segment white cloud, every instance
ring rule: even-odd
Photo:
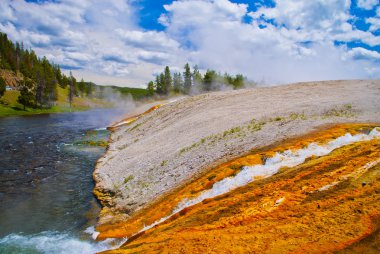
[[[287,0],[276,0],[276,8],[270,8],[262,7],[256,12],[250,14],[256,18],[263,17],[267,19],[274,19],[278,24],[283,25],[290,29],[326,29],[328,30],[340,23],[346,21],[350,18],[349,11],[350,5],[350,1],[344,0],[332,0],[328,1],[320,0],[309,1]]]
[[[376,17],[366,18],[366,23],[369,23],[370,24],[370,28],[369,31],[373,32],[380,29],[380,18]]]
[[[380,60],[380,53],[379,53],[375,51],[368,50],[360,47],[357,47],[347,52],[347,56],[354,59],[365,60],[369,59],[370,60]]]
[[[379,0],[358,0],[357,4],[358,6],[359,7],[366,10],[370,10],[374,8],[375,6],[379,4]]]
[[[69,0],[56,2],[32,3],[24,0],[16,1],[0,1],[0,30],[7,33],[12,40],[24,41],[27,48],[31,46],[41,55],[45,55],[54,62],[76,69],[73,73],[90,80],[104,84],[129,85],[143,85],[167,64],[174,70],[182,70],[185,62],[199,65],[204,69],[210,68],[235,73],[242,73],[255,80],[264,79],[270,83],[313,80],[380,77],[380,68],[378,68],[378,52],[362,48],[349,49],[345,46],[335,46],[334,41],[347,42],[356,41],[373,47],[380,44],[380,37],[373,32],[379,30],[379,7],[377,7],[377,17],[369,17],[365,20],[370,26],[369,31],[360,31],[350,23],[354,18],[350,13],[351,0],[318,0],[310,1],[288,0],[274,0],[275,8],[262,6],[255,12],[248,12],[248,4],[239,4],[226,0],[178,0],[164,6],[165,11],[158,20],[165,27],[164,31],[145,30],[138,26],[137,12],[127,0],[112,0],[108,1],[96,0]],[[361,6],[371,6],[375,8],[374,1],[361,1]],[[249,17],[253,19],[251,23],[244,23]]]
[[[380,72],[368,74],[368,70],[377,64],[369,57],[365,58],[354,57],[354,52],[349,55],[347,47],[338,47],[333,44],[335,40],[349,42],[355,40],[374,46],[379,44],[379,37],[374,35],[370,32],[366,32],[353,28],[349,21],[352,17],[349,12],[351,1],[344,0],[320,1],[277,0],[275,8],[262,7],[256,12],[251,13],[241,12],[237,15],[231,15],[231,12],[224,13],[220,11],[220,1],[203,1],[189,0],[187,1],[177,1],[170,5],[164,6],[168,13],[161,17],[169,35],[182,41],[187,41],[192,45],[188,58],[191,62],[199,64],[203,69],[212,68],[223,71],[235,72],[241,72],[256,80],[263,79],[270,83],[330,79],[361,78],[379,76]],[[250,15],[254,20],[250,25],[240,21],[246,15]],[[240,7],[230,2],[236,9]],[[277,25],[271,24],[273,19]]]
[[[133,30],[128,31],[128,30],[117,29],[116,31],[120,36],[123,41],[128,45],[134,46],[138,48],[147,49],[151,49],[159,51],[172,50],[176,51],[179,47],[179,43],[172,39],[168,38],[164,32],[148,31],[145,32],[141,31]]]
[[[15,41],[24,41],[26,48],[31,47],[40,55],[45,55],[51,60],[65,67],[76,69],[82,69],[75,72],[79,75],[83,72],[88,78],[91,72],[95,77],[90,80],[97,82],[104,82],[105,78],[98,78],[103,75],[120,85],[143,85],[150,76],[144,71],[139,71],[138,68],[146,68],[144,61],[151,62],[160,60],[165,61],[171,57],[165,56],[165,51],[173,50],[180,46],[177,42],[167,37],[161,32],[148,31],[148,32],[139,31],[135,11],[126,0],[115,0],[105,1],[97,0],[93,1],[87,0],[80,1],[72,0],[57,2],[34,3],[23,1],[9,1],[0,1],[0,30],[8,34],[9,38]],[[111,76],[124,77],[115,79]]]

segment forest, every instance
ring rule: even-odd
[[[4,33],[0,33],[0,69],[13,71],[18,78],[16,87],[21,92],[17,101],[25,107],[31,107],[48,108],[53,106],[57,100],[58,96],[57,91],[58,86],[64,89],[68,87],[68,102],[71,104],[75,96],[91,96],[94,90],[94,83],[84,82],[83,78],[79,83],[71,74],[68,76],[62,73],[59,65],[49,62],[46,57],[39,58],[32,49],[25,49],[23,43],[18,42],[14,43]],[[6,87],[6,82],[4,77],[0,77],[0,97],[4,94]]]
[[[22,105],[24,110],[28,107],[33,108],[47,109],[56,105],[59,97],[58,90],[61,88],[67,90],[66,100],[71,106],[75,97],[86,97],[103,99],[106,91],[113,93],[119,93],[123,96],[130,94],[133,98],[138,100],[152,96],[169,96],[179,94],[195,94],[212,91],[238,89],[252,85],[241,73],[234,76],[227,73],[223,75],[215,70],[208,70],[202,75],[197,65],[194,66],[192,70],[188,62],[184,67],[184,72],[171,72],[167,65],[163,72],[156,76],[155,81],[150,81],[147,86],[147,89],[109,86],[99,86],[91,82],[85,82],[82,78],[79,82],[71,73],[68,76],[63,73],[59,65],[49,62],[46,57],[39,58],[33,50],[25,48],[23,43],[18,42],[14,43],[8,39],[6,34],[0,32],[0,70],[7,70],[13,73],[17,81],[14,87],[8,87],[8,89],[15,89],[19,91],[17,102]],[[0,97],[4,95],[7,87],[6,79],[0,74]]]
[[[234,76],[227,73],[223,75],[213,70],[208,69],[203,76],[201,73],[197,65],[193,66],[193,71],[187,62],[184,67],[184,72],[174,72],[172,75],[170,69],[167,65],[163,72],[156,76],[155,81],[150,81],[147,86],[148,93],[151,95],[158,94],[156,95],[182,94],[195,94],[212,91],[238,89],[254,85],[254,83],[247,80],[241,73]]]

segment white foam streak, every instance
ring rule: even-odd
[[[307,147],[295,151],[287,150],[281,153],[277,153],[272,157],[267,159],[264,165],[244,166],[240,172],[235,176],[226,178],[214,184],[212,189],[204,191],[197,197],[189,200],[184,200],[179,204],[175,210],[177,212],[185,208],[199,203],[206,199],[215,197],[226,193],[237,188],[245,185],[255,180],[256,177],[268,177],[277,173],[280,168],[285,167],[294,167],[303,163],[306,158],[313,156],[323,156],[328,154],[333,151],[333,150],[356,142],[369,140],[380,137],[380,133],[375,127],[368,135],[362,134],[352,135],[348,133],[323,145],[319,145],[315,143],[311,143]]]
[[[199,196],[192,199],[185,199],[179,203],[175,209],[173,210],[171,215],[164,217],[150,225],[143,228],[137,234],[152,228],[157,225],[165,221],[175,214],[186,208],[202,202],[206,199],[215,197],[229,192],[237,188],[245,185],[253,181],[258,177],[263,178],[271,176],[275,174],[283,167],[294,167],[303,163],[308,158],[312,156],[324,156],[336,149],[346,145],[361,141],[368,141],[376,138],[380,138],[380,133],[376,127],[368,134],[362,134],[352,135],[348,133],[323,145],[320,145],[315,143],[311,143],[306,147],[295,151],[287,150],[281,153],[277,153],[272,157],[267,159],[263,165],[248,166],[244,166],[240,172],[235,176],[226,178],[220,181],[215,183],[211,189],[203,191]]]

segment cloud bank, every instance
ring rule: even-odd
[[[242,3],[226,0],[197,0],[167,1],[161,14],[157,18],[157,27],[141,27],[140,22],[143,17],[140,12],[145,0],[76,1],[72,0],[58,1],[8,1],[0,1],[0,31],[7,33],[12,40],[23,41],[26,47],[33,47],[38,53],[59,64],[67,70],[73,70],[75,76],[99,83],[126,86],[142,86],[166,65],[176,69],[182,69],[184,63],[198,64],[203,71],[208,68],[235,73],[242,73],[251,79],[268,83],[283,83],[303,81],[334,79],[351,79],[380,78],[380,9],[378,0],[330,0],[300,1],[294,0],[248,1]]]

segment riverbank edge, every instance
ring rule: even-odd
[[[106,158],[110,148],[110,144],[114,143],[112,136],[118,129],[131,124],[138,120],[140,118],[154,111],[167,104],[174,102],[185,97],[174,97],[166,99],[150,101],[143,103],[138,104],[135,109],[128,113],[124,115],[121,119],[110,124],[107,129],[110,133],[109,137],[107,142],[108,144],[103,154],[97,161],[94,168],[93,175],[94,182],[96,183],[98,182],[96,176],[98,166],[102,159]],[[100,213],[98,217],[100,218],[105,216],[110,217],[116,218],[121,214],[115,213],[111,210],[109,210],[107,205],[108,203],[109,197],[104,191],[97,189],[96,184],[93,190],[93,194],[101,205]],[[124,217],[117,220],[124,220]]]
[[[11,109],[11,108],[0,105],[0,118],[10,117],[25,116],[41,115],[48,114],[57,114],[64,113],[77,112],[81,112],[90,110],[95,109],[102,108],[104,107],[94,107],[96,108],[88,107],[77,107],[73,108],[59,107],[56,106],[48,109],[32,109],[28,108],[26,111],[19,109],[20,110]],[[2,111],[2,108],[7,110]],[[9,110],[9,112],[4,112],[4,111]]]

